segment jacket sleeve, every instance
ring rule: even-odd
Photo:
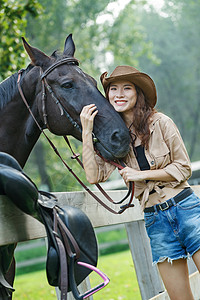
[[[163,168],[165,171],[176,179],[176,181],[170,184],[174,187],[188,179],[191,175],[191,165],[189,157],[183,141],[179,131],[174,122],[169,118],[166,119],[162,127],[163,136],[166,144],[168,146],[170,153],[170,160],[171,162]]]
[[[95,153],[95,158],[98,165],[98,177],[97,181],[99,182],[103,182],[107,180],[110,176],[113,171],[114,171],[116,167],[115,166],[110,164],[111,163],[106,162],[100,157],[96,154]]]

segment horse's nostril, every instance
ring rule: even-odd
[[[129,132],[127,131],[122,130],[118,129],[114,129],[116,130],[111,134],[111,138],[110,140],[112,147],[113,152],[114,150],[114,156],[120,158],[126,156],[129,150],[129,142],[130,144],[129,136]]]
[[[117,130],[113,132],[111,136],[111,141],[114,142],[121,142],[122,138],[122,136],[119,130]]]

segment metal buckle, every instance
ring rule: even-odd
[[[158,205],[160,210],[163,211],[167,210],[170,206],[169,206],[168,202],[163,202],[165,203],[162,203]],[[167,205],[164,207],[162,207],[162,205]]]

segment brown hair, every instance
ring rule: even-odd
[[[138,135],[141,137],[142,145],[148,148],[148,144],[150,136],[150,131],[149,127],[150,123],[150,118],[156,111],[155,109],[149,106],[142,91],[139,87],[135,86],[137,94],[137,101],[135,106],[133,109],[133,126],[135,130],[136,135]]]
[[[145,99],[145,97],[141,89],[134,84],[136,89],[137,95],[137,101],[135,106],[133,109],[133,122],[131,126],[133,126],[136,134],[138,136],[140,136],[142,145],[148,148],[148,146],[150,135],[150,131],[149,127],[150,123],[150,118],[156,111],[154,108],[150,107],[148,103]],[[110,84],[107,88],[106,93],[106,97],[109,101],[108,93],[109,93]],[[131,132],[131,127],[130,130]]]

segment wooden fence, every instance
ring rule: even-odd
[[[46,249],[47,243],[46,237],[41,239],[38,239],[31,242],[26,242],[19,244],[15,250],[15,255],[21,252],[22,253],[29,251],[31,252],[33,249],[37,249],[41,252],[44,249]],[[17,259],[16,263],[17,269],[28,267],[46,262],[46,253],[45,256],[40,256],[34,255],[27,259],[19,261],[19,263]],[[109,248],[114,247],[121,245],[128,246],[128,241],[127,236],[126,238],[120,239],[115,239],[111,241],[98,243],[98,249],[100,254],[101,254],[101,250],[109,250]],[[121,230],[125,231],[125,227],[124,224],[116,224],[118,225],[113,225],[95,228],[95,233],[97,237],[97,241],[98,239],[98,234],[106,233]]]
[[[159,300],[165,300],[170,299],[165,291],[156,266],[152,266],[152,263],[149,240],[145,231],[143,215],[136,199],[135,203],[135,207],[126,211],[126,212],[121,215],[114,215],[107,211],[100,205],[86,192],[68,192],[64,193],[56,193],[60,205],[71,205],[79,208],[87,214],[95,228],[103,226],[107,226],[117,224],[125,224],[131,252],[140,290],[142,300],[152,299]],[[11,203],[8,198],[0,195],[0,245],[4,245],[17,242],[21,242],[39,238],[45,237],[46,233],[43,225],[33,218],[24,214]],[[191,285],[195,300],[200,299],[200,276],[191,260],[188,261]],[[110,196],[116,200],[120,200],[126,193],[126,191],[109,191]],[[81,292],[88,288],[90,284],[88,277],[79,287]],[[200,196],[200,186],[192,186],[197,195]],[[100,198],[101,198],[100,192],[95,192]],[[69,293],[69,299],[74,299]],[[113,205],[113,208],[117,209],[119,208]],[[57,291],[57,296],[59,300],[59,294]],[[90,297],[88,298],[91,300],[94,298]]]

